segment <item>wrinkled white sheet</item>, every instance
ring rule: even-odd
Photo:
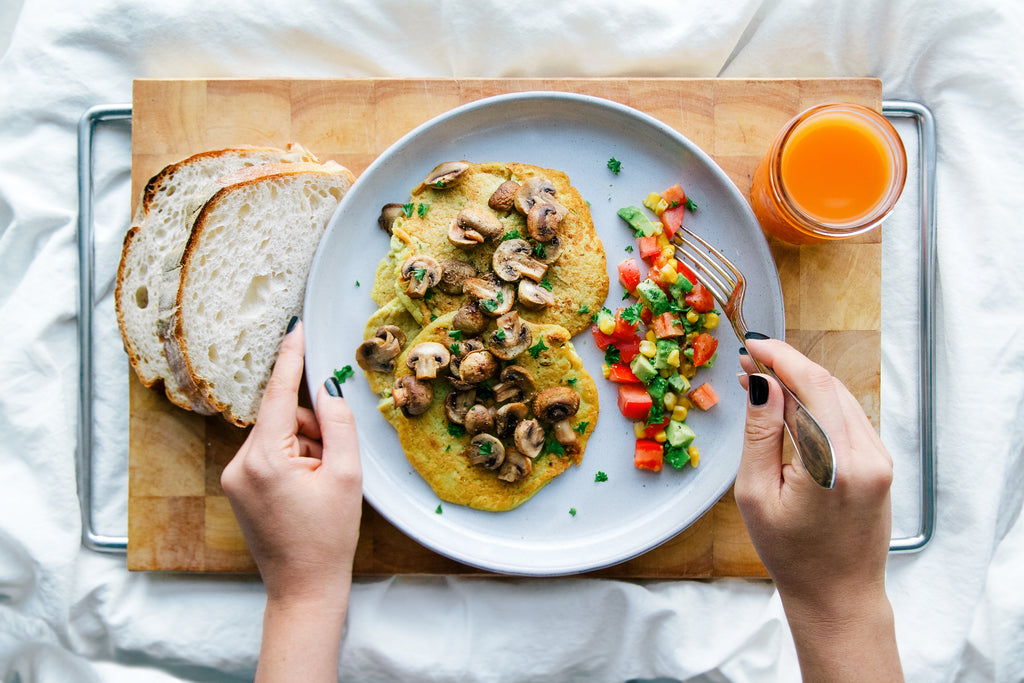
[[[135,77],[336,77],[693,76],[697,77],[874,76],[883,79],[885,98],[918,101],[932,108],[938,127],[937,527],[925,551],[890,558],[889,581],[904,667],[910,681],[1024,681],[1024,524],[1020,520],[1024,483],[1024,289],[1021,265],[1024,172],[1018,147],[1024,136],[1024,20],[1020,4],[993,0],[604,1],[338,0],[287,3],[242,1],[4,0],[0,8],[0,134],[0,675],[3,681],[219,681],[251,678],[258,646],[264,591],[254,579],[127,574],[123,558],[82,550],[75,480],[77,362],[76,125],[87,106],[129,101]],[[635,583],[588,580],[494,580],[400,577],[357,583],[338,670],[346,681],[620,681],[635,677],[707,681],[790,681],[799,675],[780,603],[770,583],[738,581]],[[98,131],[96,175],[97,365],[116,380],[97,382],[96,512],[101,533],[125,533],[125,364],[111,313],[112,275],[128,218],[130,138],[125,126],[109,125]],[[903,206],[886,229],[883,361],[883,434],[897,460],[896,532],[911,535],[916,529],[916,371],[913,345],[916,278],[913,207]]]

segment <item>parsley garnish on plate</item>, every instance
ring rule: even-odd
[[[425,276],[426,272],[426,268],[419,267],[413,269],[413,274],[417,281],[421,281]]]
[[[442,514],[443,511],[440,503],[435,510],[435,513],[438,514]]]
[[[692,199],[688,198],[686,200],[686,209],[692,212],[696,212],[698,209],[697,205]]]
[[[575,507],[570,507],[569,512],[570,516],[575,517],[577,513],[577,511]]]
[[[620,316],[623,320],[631,324],[637,324],[641,321],[642,303],[638,301],[632,305],[623,309]]]
[[[503,234],[500,239],[504,241],[512,239],[519,239],[521,236],[518,229],[513,229]]]
[[[354,376],[354,372],[351,365],[347,365],[339,370],[335,369],[333,373],[339,384],[343,383],[349,378]]]
[[[608,168],[613,174],[618,175],[621,170],[621,162],[613,157],[608,160],[607,165]]]
[[[542,278],[538,285],[543,288],[550,292],[554,289],[551,284],[546,278]]]
[[[606,473],[602,471],[598,471],[595,476],[595,482],[604,482],[608,480],[608,477]]]

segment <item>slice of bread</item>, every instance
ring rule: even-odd
[[[323,164],[285,164],[246,169],[219,181],[228,185],[215,193],[196,215],[183,256],[174,312],[164,350],[172,370],[182,386],[191,384],[205,411],[221,412],[227,420],[241,427],[253,424],[290,317],[301,314],[307,276],[319,241],[339,202],[355,179],[351,172],[334,162]]]
[[[188,392],[179,387],[165,358],[163,344],[167,321],[161,318],[161,293],[161,284],[167,272],[177,269],[189,235],[188,211],[196,194],[206,192],[210,183],[219,177],[248,166],[292,161],[315,162],[316,158],[298,145],[285,149],[259,147],[241,147],[205,152],[167,166],[149,181],[141,194],[131,226],[125,238],[116,279],[115,302],[118,322],[131,365],[143,385],[163,389],[171,400],[180,406],[202,411],[202,405],[196,406],[191,403]],[[175,278],[170,294],[172,301],[178,286]]]

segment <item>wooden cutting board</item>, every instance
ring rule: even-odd
[[[536,90],[570,91],[608,98],[638,108],[674,127],[714,157],[744,195],[748,194],[754,168],[778,130],[797,112],[824,101],[852,101],[881,110],[881,83],[875,79],[734,80],[724,79],[570,79],[458,80],[436,79],[281,80],[141,80],[134,82],[132,160],[133,197],[163,166],[201,151],[242,144],[281,146],[298,141],[324,160],[334,159],[359,175],[377,155],[416,125],[463,103],[506,92]],[[214,571],[250,572],[256,570],[219,483],[220,473],[246,435],[217,417],[204,418],[178,409],[130,375],[129,507],[128,568],[134,570]],[[881,233],[877,231],[841,244],[797,248],[770,241],[783,288],[788,340],[846,382],[879,428]],[[642,556],[587,576],[646,578],[766,577],[766,573],[749,541],[731,491],[700,520],[673,539]],[[435,573],[464,574],[481,572],[431,552],[399,531],[366,504],[355,564],[356,574]]]

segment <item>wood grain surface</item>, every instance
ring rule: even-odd
[[[755,80],[705,79],[576,79],[138,80],[133,85],[132,196],[163,166],[201,151],[242,144],[283,146],[289,142],[300,142],[323,160],[334,159],[358,175],[386,148],[415,126],[460,104],[506,92],[548,90],[576,92],[612,99],[644,111],[671,126],[708,152],[746,196],[754,169],[776,133],[796,112],[826,101],[854,101],[881,110],[881,82],[866,78]],[[134,570],[254,572],[255,568],[219,482],[220,473],[246,435],[217,417],[201,417],[174,407],[160,395],[142,386],[130,375],[129,503],[128,568]],[[781,276],[788,340],[848,384],[878,429],[879,424],[881,232],[877,231],[835,245],[795,247],[769,240]],[[638,558],[585,575],[632,579],[763,577],[767,575],[750,543],[730,490],[702,519],[668,542]],[[479,574],[483,572],[431,552],[399,531],[366,504],[355,562],[356,574]]]

